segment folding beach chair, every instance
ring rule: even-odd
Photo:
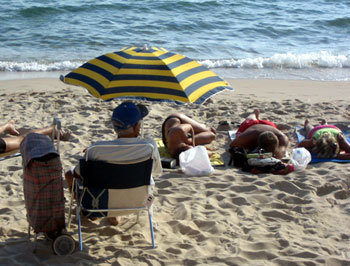
[[[143,210],[148,212],[150,230],[152,242],[152,247],[155,248],[155,244],[152,220],[152,205],[153,199],[152,186],[153,180],[151,176],[153,160],[152,157],[154,150],[153,145],[146,143],[140,144],[102,145],[95,145],[88,148],[85,154],[85,158],[80,160],[80,177],[73,180],[72,200],[74,192],[78,205],[76,211],[78,225],[78,229],[80,250],[82,250],[81,214],[88,217],[113,217],[132,214],[133,213],[137,214],[137,223],[139,220],[139,213]],[[69,216],[69,225],[71,218],[71,210]]]

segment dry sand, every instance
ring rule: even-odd
[[[84,221],[83,226],[84,251],[62,257],[53,254],[49,244],[41,237],[37,243],[37,253],[32,253],[36,245],[26,239],[28,226],[24,204],[21,157],[0,161],[0,265],[198,265],[350,265],[350,164],[326,163],[308,165],[305,171],[291,173],[285,176],[267,174],[255,175],[243,172],[230,166],[216,168],[214,174],[208,177],[187,177],[177,170],[164,170],[164,174],[156,180],[156,198],[154,206],[156,249],[151,249],[147,215],[141,215],[140,224],[132,226],[133,218],[118,226],[109,226],[106,220]],[[234,130],[246,116],[256,108],[261,109],[261,119],[269,119],[283,127],[291,142],[289,150],[295,147],[294,127],[302,124],[305,118],[316,124],[319,118],[350,123],[350,82],[330,82],[271,80],[229,80],[235,92],[223,92],[200,106],[180,106],[168,103],[147,103],[151,112],[145,120],[145,136],[160,137],[161,123],[171,112],[180,111],[217,128],[219,121],[227,120]],[[82,149],[95,140],[115,138],[109,121],[113,109],[120,101],[103,102],[90,96],[85,89],[66,85],[55,79],[36,79],[28,80],[0,81],[2,122],[12,119],[16,120],[18,127],[30,128],[48,126],[54,117],[60,118],[64,128],[69,128],[73,133],[70,142],[61,142],[61,156],[64,169],[68,170],[82,154]],[[220,152],[227,164],[229,158],[226,149],[229,143],[227,129],[218,129],[217,140],[208,146]],[[74,221],[71,234],[77,241],[77,227]],[[65,185],[66,209],[68,214],[69,198],[68,191]]]

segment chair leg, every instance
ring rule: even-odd
[[[80,204],[79,187],[79,183],[75,178],[73,179],[71,199],[73,200],[74,196],[74,192],[76,193],[77,201],[76,212],[76,216],[78,223],[78,230],[79,244],[79,248],[81,252],[83,249],[82,237],[81,222],[81,208]],[[72,204],[72,201],[71,202]]]
[[[29,241],[31,237],[31,228],[29,224],[28,226],[28,237]]]
[[[70,230],[71,220],[72,209],[74,194],[75,189],[76,191],[75,186],[75,178],[73,178],[73,181],[71,189],[72,191],[71,190],[70,205],[69,209],[68,224],[68,230]]]
[[[73,178],[72,187],[72,191],[70,195],[69,213],[68,218],[68,230],[70,230],[70,225],[72,221],[72,212],[74,196],[74,191],[76,196],[77,194],[78,196],[78,187],[76,183],[75,178]]]
[[[149,213],[149,221],[150,227],[150,231],[152,242],[152,248],[155,248],[155,244],[154,233],[152,219],[152,215],[149,211],[148,215]]]
[[[77,219],[78,217],[78,227],[79,243],[79,248],[81,252],[83,250],[82,239],[81,224],[81,219],[80,212],[76,214],[78,215]]]

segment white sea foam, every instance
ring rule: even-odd
[[[290,53],[282,54],[275,54],[268,58],[261,57],[236,59],[218,59],[216,60],[210,59],[198,61],[203,65],[226,77],[239,78],[271,78],[304,79],[327,80],[341,80],[346,81],[350,80],[350,55],[333,55],[328,52],[323,51],[319,53],[297,54]],[[26,77],[31,76],[45,76],[50,77],[58,72],[63,72],[67,73],[83,64],[84,60],[66,61],[58,62],[34,62],[20,62],[0,61],[0,79],[10,78],[14,75],[17,77],[16,73]]]
[[[200,63],[209,68],[236,68],[259,69],[294,69],[317,68],[350,68],[350,55],[333,55],[327,52],[323,51],[319,53],[297,54],[290,53],[282,54],[275,54],[272,56],[267,58],[261,57],[237,59],[215,59],[199,60]],[[68,61],[54,62],[22,62],[0,61],[0,71],[7,72],[39,72],[62,71],[69,71],[78,67],[84,63],[84,61]]]
[[[43,62],[16,62],[4,61],[0,61],[0,71],[7,72],[41,72],[62,71],[67,71],[72,70],[80,66],[83,62],[72,61],[52,62],[47,63]]]
[[[254,58],[234,59],[205,60],[199,61],[204,65],[209,68],[242,68],[255,69],[274,68],[293,69],[316,68],[350,68],[350,56],[342,55],[333,55],[325,51],[323,51],[319,53],[297,54],[290,53],[282,54],[275,54],[268,58],[258,57]]]

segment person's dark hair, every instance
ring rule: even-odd
[[[258,144],[259,148],[260,148],[267,152],[271,152],[273,153],[277,148],[279,144],[279,141],[277,137],[273,132],[269,131],[265,131],[260,134],[258,138]]]

